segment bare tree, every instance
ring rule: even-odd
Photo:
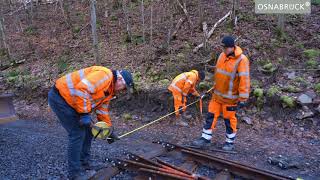
[[[152,45],[153,41],[152,43],[153,39],[153,0],[151,0],[150,15],[150,45]]]
[[[64,20],[66,24],[68,27],[68,28],[72,29],[72,25],[70,15],[70,11],[69,2],[67,1],[59,0],[60,8],[62,12],[62,14],[64,18]]]
[[[284,14],[278,14],[277,17],[277,25],[278,29],[282,32],[284,29],[285,22],[285,18]]]
[[[128,13],[127,4],[126,0],[122,0],[122,6],[125,17],[126,25],[126,29],[128,38],[127,40],[131,42],[132,42],[132,37],[131,26],[129,21],[129,17]]]
[[[232,11],[232,19],[234,27],[238,26],[237,25],[238,16],[237,18],[238,11],[239,5],[239,2],[240,4],[239,0],[233,0]]]
[[[193,24],[191,20],[190,16],[187,10],[186,2],[184,0],[182,5],[181,2],[178,0],[176,0],[177,3],[184,13],[188,21],[191,34],[192,35],[193,28]]]
[[[91,10],[91,25],[92,33],[93,43],[94,55],[96,63],[96,64],[100,64],[100,61],[98,47],[98,39],[97,35],[96,20],[96,0],[91,0],[90,8]]]
[[[173,27],[173,21],[174,21],[173,17],[172,6],[171,7],[172,3],[170,0],[169,0],[168,5],[169,3],[168,12],[170,15],[170,21],[168,33],[167,37],[166,48],[169,49],[169,47],[172,35]]]
[[[5,31],[4,26],[4,20],[2,12],[2,7],[0,10],[0,33],[3,46],[6,52],[8,57],[10,58],[11,56],[9,45],[7,43]]]
[[[142,25],[143,33],[142,31],[143,42],[145,42],[145,21],[144,6],[144,0],[141,0],[141,13],[142,21]]]

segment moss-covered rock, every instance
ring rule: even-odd
[[[263,89],[259,88],[254,89],[254,93],[253,91],[254,96],[260,98],[258,97],[263,97],[264,93],[263,94]]]
[[[279,88],[280,87],[274,86],[272,86],[268,89],[267,94],[268,97],[272,97],[276,95],[279,95],[281,92]]]
[[[268,63],[264,65],[263,68],[265,70],[271,70],[273,68],[273,64],[272,63]]]
[[[309,68],[317,68],[318,62],[316,60],[312,59],[311,59],[306,62],[306,66]]]
[[[283,91],[291,93],[296,93],[301,92],[301,89],[292,85],[289,85],[281,89],[283,90]]]
[[[282,97],[281,95],[281,100],[284,107],[294,108],[296,104],[294,99],[291,97],[284,95]]]
[[[132,120],[132,115],[128,113],[124,113],[122,116],[122,117],[125,121]]]
[[[268,63],[262,66],[262,70],[264,73],[268,73],[269,74],[275,71],[276,71],[277,68],[271,63]]]
[[[304,52],[303,52],[305,56],[309,58],[310,59],[314,59],[319,56],[320,56],[320,50],[318,49],[306,49],[308,50],[304,50]]]

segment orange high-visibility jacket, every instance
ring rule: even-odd
[[[198,71],[194,70],[191,70],[193,71],[183,73],[177,76],[173,81],[168,88],[171,92],[177,92],[182,93],[183,96],[187,96],[190,93],[199,96],[199,94],[196,90],[195,87],[197,83],[198,80],[199,82],[199,78]]]
[[[97,115],[98,120],[104,121],[110,126],[112,125],[109,114],[109,100],[113,97],[114,93],[114,77],[112,72],[110,69],[100,66],[93,66],[70,73],[64,76],[57,80],[55,85],[61,95],[71,107],[72,107],[79,113],[91,113],[93,110]]]
[[[238,46],[236,46],[234,54],[236,56],[231,56],[227,57],[225,53],[221,53],[217,61],[215,73],[214,78],[215,84],[214,95],[213,97],[222,103],[233,104],[237,103],[239,101],[245,101],[249,98],[250,88],[249,60],[246,56],[242,54],[242,49]]]

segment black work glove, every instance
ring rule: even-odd
[[[246,107],[247,106],[247,102],[243,101],[239,101],[237,104],[238,108],[241,108],[239,109]]]
[[[107,142],[110,144],[118,140],[120,140],[120,139],[113,131],[110,136],[107,138]]]

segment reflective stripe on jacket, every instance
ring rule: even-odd
[[[114,96],[114,77],[112,72],[110,69],[100,66],[93,66],[73,72],[66,75],[57,80],[55,85],[61,95],[71,107],[72,107],[79,113],[89,113],[95,111],[98,119],[104,121],[109,125],[111,124],[109,113],[109,107],[108,109],[110,99]]]
[[[226,103],[233,104],[239,101],[244,101],[249,98],[250,86],[249,62],[246,56],[242,54],[242,50],[240,47],[236,46],[235,52],[235,56],[231,56],[227,57],[225,53],[221,53],[217,61],[215,73],[214,77],[215,83],[214,97],[221,103]]]
[[[183,96],[187,96],[190,92],[191,93],[195,95],[199,95],[195,88],[198,81],[199,81],[199,77],[198,72],[199,71],[193,70],[192,71],[183,73],[177,76],[173,81],[168,88],[170,91],[174,91],[182,93]]]

